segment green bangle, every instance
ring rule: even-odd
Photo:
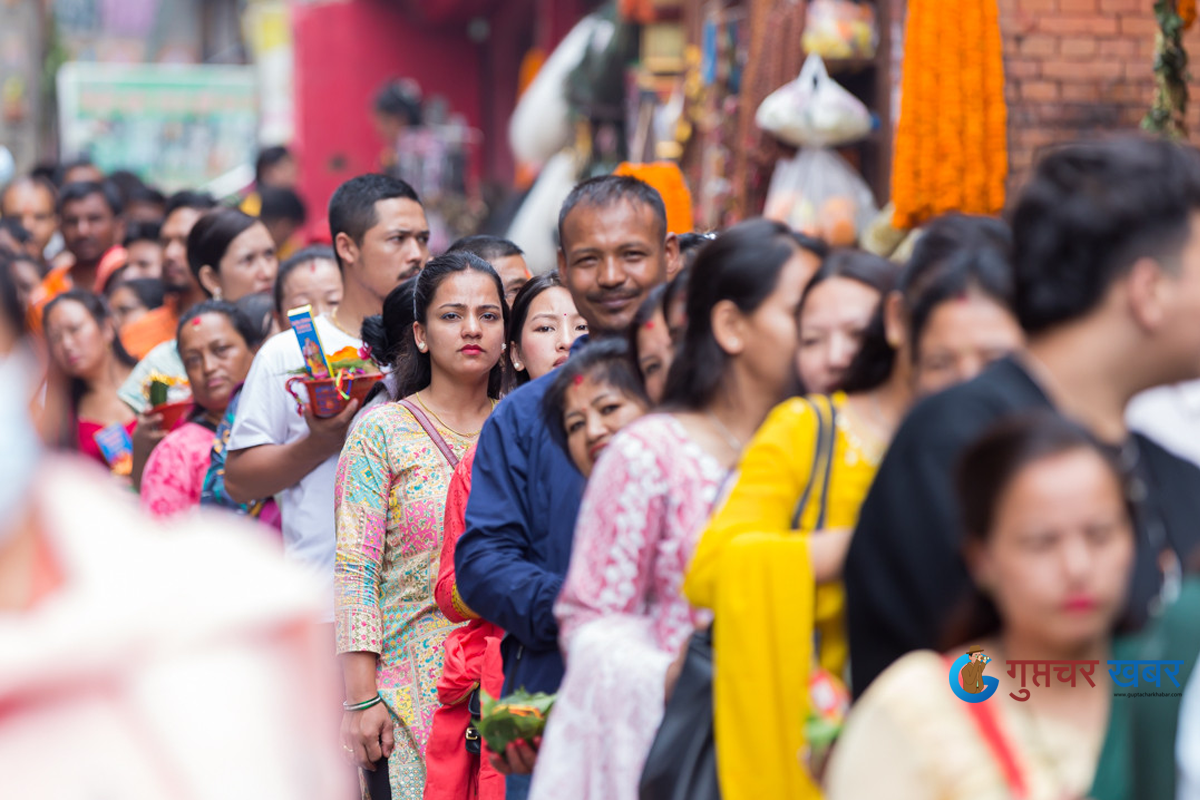
[[[382,702],[382,697],[377,693],[375,697],[357,704],[343,703],[343,709],[347,712],[355,712],[365,710]]]

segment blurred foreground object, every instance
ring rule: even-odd
[[[320,591],[285,564],[251,528],[203,515],[161,531],[104,480],[104,474],[77,464],[41,459],[31,489],[0,525],[0,581],[28,576],[27,592],[0,591],[0,773],[6,797],[55,798],[110,797],[126,800],[347,797],[353,779],[337,755],[333,662],[316,628]],[[0,461],[17,458],[5,448]]]

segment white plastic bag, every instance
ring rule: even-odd
[[[602,47],[613,34],[614,24],[593,14],[583,18],[567,35],[548,58],[518,102],[509,123],[509,141],[516,158],[523,162],[540,165],[572,142],[574,137],[565,90],[568,76],[581,62],[589,46]]]
[[[850,164],[833,151],[819,148],[807,148],[800,151],[795,158],[778,161],[769,189],[764,216],[784,223],[798,231],[824,240],[833,246],[852,246],[878,212],[871,190]]]
[[[535,275],[557,269],[557,246],[556,235],[558,215],[562,205],[576,182],[576,166],[574,153],[569,150],[563,150],[551,157],[546,163],[529,193],[524,200],[508,230],[506,237],[515,243],[524,251],[527,264]]]
[[[769,95],[757,109],[756,122],[760,128],[797,147],[824,147],[845,145],[863,138],[872,130],[872,120],[870,112],[862,102],[830,77],[820,56],[809,55],[798,78]]]

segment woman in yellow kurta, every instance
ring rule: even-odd
[[[736,800],[751,775],[756,793],[789,798],[801,796],[812,782],[799,765],[807,703],[806,691],[813,644],[809,624],[821,632],[819,663],[838,676],[845,670],[846,648],[842,624],[842,590],[836,579],[859,509],[893,429],[909,403],[910,385],[907,350],[897,356],[889,342],[904,340],[898,313],[885,325],[883,302],[865,336],[862,354],[845,378],[848,386],[861,385],[862,391],[788,400],[773,411],[743,454],[735,487],[703,533],[686,580],[685,593],[695,605],[714,609],[714,709],[720,780],[724,798]],[[801,330],[807,303],[822,302],[823,285],[837,273],[839,254],[834,254],[813,278],[800,305]],[[895,276],[895,268],[864,254],[854,254],[853,259],[877,262],[859,266]],[[757,702],[744,692],[753,685]]]
[[[848,656],[843,622],[844,598],[839,576],[856,519],[892,433],[916,391],[944,389],[943,373],[926,368],[924,354],[968,346],[974,369],[958,369],[954,377],[964,381],[995,357],[1020,344],[1019,329],[979,344],[969,327],[973,316],[960,314],[958,306],[994,305],[1003,311],[1011,306],[1011,277],[1007,272],[1007,253],[994,221],[957,217],[933,223],[900,279],[900,291],[886,297],[864,337],[862,350],[843,382],[846,392],[788,400],[774,410],[744,453],[735,487],[702,536],[683,588],[694,605],[715,609],[716,721],[723,789],[734,784],[736,774],[772,775],[779,789],[770,796],[792,797],[807,700],[805,693],[813,643],[804,622],[811,615],[819,643],[817,661],[836,676],[844,674]],[[801,305],[801,331],[807,302],[819,301],[824,267],[816,274]],[[816,452],[823,427],[827,432],[832,419],[832,454]],[[733,679],[755,686],[755,698],[738,699]],[[747,570],[746,549],[758,550]],[[756,747],[729,744],[740,741],[756,741]]]

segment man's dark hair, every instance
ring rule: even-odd
[[[161,234],[161,224],[156,222],[142,221],[144,222],[132,222],[127,225],[125,238],[123,243],[126,248],[135,242],[144,241],[149,241],[155,243],[159,242]]]
[[[259,152],[255,162],[255,180],[257,188],[260,194],[263,188],[263,175],[265,171],[285,160],[293,156],[287,147],[279,145],[266,148]]]
[[[107,176],[107,180],[111,182],[117,189],[124,203],[127,204],[131,201],[133,193],[138,189],[146,187],[139,176],[129,170],[122,169],[114,171]]]
[[[102,182],[78,182],[68,184],[62,188],[58,203],[58,211],[60,216],[68,203],[76,202],[94,195],[102,196],[114,216],[119,217],[123,212],[123,205],[118,191],[114,184],[108,181]]]
[[[375,206],[380,201],[399,198],[408,199],[420,204],[420,200],[412,186],[399,178],[375,173],[356,176],[339,186],[330,200],[328,214],[331,234],[336,254],[337,235],[344,232],[357,244],[361,245],[365,233],[379,222]],[[338,255],[339,267],[344,267]]]
[[[40,162],[33,167],[29,173],[29,177],[35,180],[43,181],[53,188],[55,195],[57,195],[58,186],[56,179],[59,168],[58,164],[51,162]]]
[[[1177,269],[1176,260],[1190,233],[1192,213],[1200,209],[1200,153],[1191,147],[1151,138],[1125,137],[1103,141],[1072,144],[1053,150],[1041,160],[1012,213],[1017,317],[1027,332],[1033,334],[1086,315],[1098,306],[1114,282],[1125,275],[1139,258],[1161,259],[1165,269]]]
[[[301,226],[307,220],[307,210],[303,201],[297,193],[290,189],[279,187],[266,186],[258,189],[261,200],[261,205],[259,217],[264,223],[279,220],[289,220]]]
[[[504,258],[524,255],[524,251],[512,241],[498,236],[488,235],[472,235],[463,237],[457,240],[447,249],[446,253],[463,251],[470,252],[491,263]]]
[[[163,283],[157,279],[142,278],[115,282],[110,279],[104,287],[104,296],[110,301],[118,289],[126,288],[132,291],[146,309],[151,310],[159,308],[163,305],[165,297],[165,291]]]
[[[135,203],[141,203],[157,206],[161,208],[165,207],[167,200],[166,196],[162,192],[151,186],[145,184],[141,184],[132,188],[124,194],[126,205],[131,205]]]
[[[164,215],[164,219],[183,207],[201,211],[207,211],[217,207],[217,201],[210,193],[187,190],[182,190],[170,196],[167,200]]]
[[[634,177],[609,175],[592,178],[581,183],[574,187],[561,207],[558,222],[558,235],[561,246],[563,238],[563,230],[566,219],[575,208],[580,205],[598,208],[606,208],[622,201],[649,207],[655,215],[660,236],[665,238],[667,233],[667,220],[665,206],[659,192],[648,184]]]
[[[401,119],[408,125],[415,127],[421,125],[423,116],[420,95],[414,84],[409,81],[394,80],[389,82],[379,90],[375,97],[373,107],[376,113],[394,117]]]

